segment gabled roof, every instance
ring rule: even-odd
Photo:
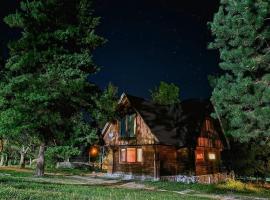
[[[194,99],[186,100],[176,105],[172,106],[164,106],[156,104],[151,101],[147,100],[127,94],[124,94],[127,98],[132,106],[142,117],[145,122],[162,145],[163,144],[179,146],[195,146],[198,135],[199,136],[205,117],[210,116],[211,112],[213,112],[213,107],[209,100]],[[222,139],[225,139],[220,129],[219,123],[215,122],[215,127]]]

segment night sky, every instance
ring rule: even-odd
[[[90,79],[103,88],[110,82],[119,87],[119,93],[124,91],[134,95],[149,98],[149,90],[158,85],[160,81],[172,82],[179,86],[181,99],[194,98],[208,98],[211,94],[211,89],[208,83],[207,75],[220,73],[218,66],[218,52],[207,50],[208,43],[212,40],[207,22],[212,20],[214,14],[218,9],[219,0],[127,0],[96,0],[95,5],[96,15],[101,16],[101,24],[96,32],[108,39],[107,44],[96,51],[94,57],[97,64],[102,67],[100,72]],[[16,37],[17,33],[7,27],[2,21],[3,16],[16,10],[19,0],[1,0],[0,5],[0,39],[1,43],[5,43],[12,38]]]

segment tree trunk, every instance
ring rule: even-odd
[[[20,168],[23,169],[25,168],[25,153],[22,153],[21,151],[20,158]]]
[[[45,159],[44,154],[45,156],[45,145],[44,143],[40,145],[38,158],[37,160],[36,171],[35,175],[40,177],[43,176],[44,176]]]
[[[4,165],[7,166],[9,165],[10,157],[8,152],[6,155],[6,160],[4,161]]]
[[[4,166],[5,156],[3,153],[1,155],[0,166]]]

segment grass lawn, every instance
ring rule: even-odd
[[[44,199],[48,200],[52,199],[69,200],[91,199],[98,200],[146,200],[150,199],[161,200],[173,200],[175,199],[190,200],[222,199],[220,197],[235,197],[238,199],[255,199],[255,197],[270,199],[270,190],[250,184],[244,184],[240,182],[234,181],[222,184],[213,185],[191,184],[186,184],[170,182],[160,182],[162,181],[153,182],[149,181],[145,182],[136,182],[148,187],[148,189],[131,189],[120,187],[123,183],[120,182],[109,185],[96,185],[97,183],[95,179],[94,185],[90,185],[88,181],[86,184],[82,182],[76,183],[72,176],[65,176],[68,175],[76,175],[84,172],[64,171],[63,174],[60,170],[56,172],[60,175],[54,175],[51,172],[43,178],[39,178],[33,177],[33,171],[29,169],[28,170],[10,169],[0,168],[0,199],[13,199],[11,200],[22,199],[26,200],[29,199]]]
[[[85,199],[102,200],[145,200],[149,199],[164,200],[176,199],[191,200],[205,200],[209,198],[203,198],[194,197],[187,195],[182,195],[174,193],[168,192],[161,192],[142,190],[113,188],[113,187],[81,185],[58,184],[50,183],[42,183],[38,181],[34,181],[27,178],[32,177],[32,173],[24,172],[4,171],[0,169],[0,199],[13,199],[11,200],[20,199],[26,200],[29,199],[48,200],[52,199],[69,200]],[[49,176],[50,178],[53,176]]]
[[[224,195],[244,196],[251,197],[258,197],[270,199],[270,190],[266,188],[254,185],[254,184],[243,183],[239,181],[228,181],[227,183],[215,184],[208,185],[200,184],[187,184],[171,182],[160,181],[154,182],[148,181],[150,182],[144,182],[146,185],[155,187],[156,188],[170,191],[174,191],[193,190],[195,195],[195,193],[197,193]]]

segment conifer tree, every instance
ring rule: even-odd
[[[210,25],[214,40],[210,45],[210,49],[218,49],[220,53],[220,67],[225,73],[214,80],[214,88],[211,100],[216,110],[215,116],[224,120],[225,131],[227,135],[231,136],[236,140],[243,142],[256,141],[258,145],[270,144],[270,0],[222,0],[219,9]]]
[[[40,143],[40,147],[37,165],[36,176],[43,176],[45,163],[44,158],[45,147],[52,141],[56,142],[63,140],[71,135],[76,125],[76,120],[81,124],[82,116],[82,110],[89,112],[95,107],[96,86],[86,81],[88,75],[96,72],[98,68],[93,61],[92,54],[95,49],[104,43],[104,39],[95,33],[95,29],[99,23],[99,18],[93,16],[92,1],[86,0],[23,0],[20,5],[20,9],[15,13],[10,15],[5,18],[5,22],[11,27],[19,28],[22,30],[20,39],[9,44],[10,56],[5,66],[5,79],[1,81],[0,96],[0,135],[14,135],[18,137],[24,134],[31,134],[38,137]]]

